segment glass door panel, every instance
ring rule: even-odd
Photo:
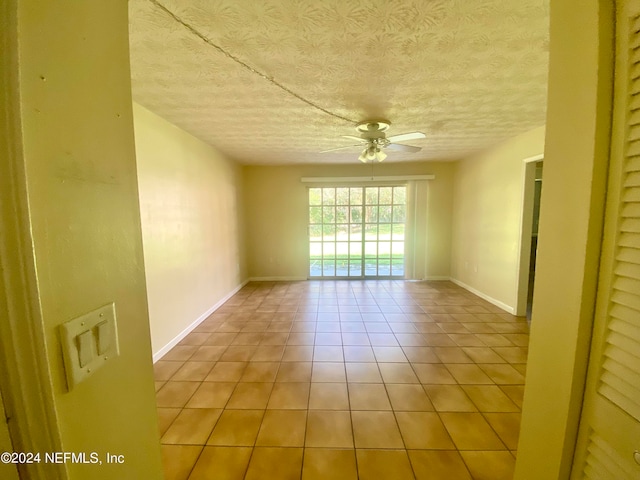
[[[404,242],[406,207],[406,186],[362,187],[322,187],[309,189],[309,276],[313,278],[325,278],[402,277],[404,273]]]

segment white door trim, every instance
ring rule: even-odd
[[[38,453],[62,451],[62,447],[55,407],[54,394],[47,357],[44,327],[41,312],[31,233],[25,167],[22,144],[20,109],[19,78],[15,67],[18,63],[17,0],[10,0],[1,4],[0,15],[4,27],[0,34],[0,73],[0,154],[5,161],[0,162],[0,190],[3,194],[0,204],[0,230],[2,237],[0,244],[0,310],[2,317],[0,324],[0,380],[12,442],[16,451]],[[18,466],[22,478],[68,479],[65,464],[54,464],[43,462]]]

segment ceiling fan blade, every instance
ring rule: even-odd
[[[387,147],[388,149],[393,150],[407,152],[414,153],[419,151],[423,148],[413,146],[394,143],[390,143]]]
[[[367,140],[360,137],[355,136],[351,135],[343,135],[340,137],[345,138],[358,141],[362,143],[366,143],[367,141]]]
[[[421,132],[411,132],[409,133],[394,135],[386,138],[392,143],[406,141],[410,140],[426,138],[425,134]]]
[[[318,153],[324,153],[342,150],[353,148],[355,147],[362,148],[362,145],[358,145],[360,144],[356,145],[352,145],[341,147],[334,148],[321,151]]]

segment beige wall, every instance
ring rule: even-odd
[[[543,153],[545,132],[544,127],[540,127],[510,139],[486,151],[458,162],[454,179],[451,278],[496,301],[504,308],[516,308],[520,237],[525,165],[523,159]]]
[[[64,450],[72,452],[98,452],[124,455],[125,463],[121,465],[67,465],[70,479],[162,478],[149,334],[134,148],[129,71],[127,2],[46,2],[27,0],[18,2],[20,98],[26,185],[31,216],[30,222],[37,275],[39,303],[34,303],[44,322],[31,327],[44,330],[56,412]],[[115,302],[119,332],[120,354],[71,391],[67,392],[58,336],[58,325],[110,302]]]
[[[308,211],[307,185],[300,182],[301,177],[344,176],[371,176],[371,165],[360,164],[354,156],[354,165],[243,166],[245,194],[245,210],[248,276],[254,278],[308,278],[308,240],[307,233]],[[431,174],[435,175],[435,180],[429,180],[426,201],[427,228],[425,276],[429,278],[449,278],[451,197],[454,163],[438,162],[422,162],[398,164],[388,162],[374,165],[375,176]]]
[[[578,8],[573,0],[551,1],[550,58],[549,90],[544,175],[533,313],[522,421],[515,476],[515,480],[565,479],[569,476],[582,398],[592,323],[600,247],[610,126],[613,48],[612,43],[613,14],[611,2],[585,2]]]
[[[144,254],[151,332],[153,355],[163,354],[169,344],[196,321],[204,319],[218,303],[237,288],[245,278],[240,213],[240,168],[211,147],[139,105],[134,104],[134,121]]]

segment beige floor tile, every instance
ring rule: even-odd
[[[158,392],[156,396],[156,402],[158,407],[183,407],[199,386],[201,382],[178,382],[168,381]]]
[[[425,333],[423,335],[425,339],[426,346],[441,347],[455,347],[456,343],[446,334],[430,334]]]
[[[526,348],[520,347],[493,347],[493,351],[498,355],[505,360],[510,363],[526,363],[528,354]],[[499,363],[501,362],[486,361],[477,363]]]
[[[461,347],[434,347],[434,352],[443,363],[473,363],[473,360],[465,353]]]
[[[412,470],[406,450],[364,450],[358,449],[356,452],[359,476],[359,480],[414,480],[414,476]]]
[[[261,427],[256,440],[256,446],[291,447],[300,447],[304,446],[305,433],[307,414],[307,410],[267,410],[264,415]]]
[[[263,333],[257,332],[247,332],[241,333],[236,334],[235,339],[226,345],[259,345],[264,335]]]
[[[301,346],[289,345],[285,347],[284,352],[282,359],[283,362],[310,362],[313,358],[313,354],[314,346]]]
[[[407,449],[456,449],[450,437],[436,412],[395,412],[396,417],[405,445]]]
[[[317,332],[315,338],[315,346],[342,346],[342,337],[340,332]]]
[[[177,381],[203,381],[213,367],[215,362],[209,362],[189,361],[184,363],[182,367],[173,375],[172,380]]]
[[[203,446],[171,445],[162,445],[161,450],[164,476],[165,480],[187,480],[199,455],[202,450]]]
[[[163,435],[180,412],[182,410],[179,408],[157,408],[158,418],[158,424],[160,435],[161,436]]]
[[[312,362],[281,362],[276,378],[276,382],[310,382],[311,380]]]
[[[268,409],[307,409],[308,407],[310,383],[301,383],[281,382],[274,385],[269,402],[267,406]]]
[[[441,412],[474,412],[478,410],[459,385],[424,385],[424,388],[436,411]]]
[[[248,363],[239,382],[274,382],[277,372],[279,366],[279,362],[255,362],[253,361]]]
[[[447,368],[442,364],[431,364],[413,363],[412,366],[419,380],[422,384],[440,385],[453,384],[457,383]]]
[[[508,449],[513,450],[517,450],[520,428],[520,413],[486,413],[484,416],[491,426],[501,439]]]
[[[365,346],[370,345],[369,337],[366,333],[362,332],[342,332],[342,339],[343,345],[352,346]]]
[[[154,371],[154,379],[158,381],[167,381],[183,366],[183,362],[179,361],[165,361],[164,359],[155,363],[153,367]]]
[[[192,332],[185,337],[182,341],[180,341],[178,345],[186,345],[197,346],[201,345],[208,339],[211,334],[209,333],[204,333]]]
[[[455,343],[457,345],[461,347],[482,347],[486,344],[479,338],[481,334],[469,334],[453,333],[448,335]]]
[[[262,447],[256,447],[253,452],[245,478],[245,480],[263,480],[267,479],[290,480],[299,480],[301,473],[303,452],[303,448],[284,448]]]
[[[340,450],[324,448],[310,448],[306,447],[304,452],[304,456],[302,476],[302,480],[358,480],[356,463],[355,450],[351,449],[345,450]]]
[[[352,419],[354,435],[354,439],[356,448],[405,448],[393,413],[384,411],[352,411]]]
[[[235,446],[253,446],[262,422],[264,410],[233,410],[225,409],[221,415],[212,433],[207,442],[210,445]]]
[[[383,379],[385,383],[419,383],[418,379],[409,363],[379,363],[378,365]]]
[[[376,357],[376,361],[381,362],[385,362],[389,363],[392,362],[396,363],[407,362],[409,361],[404,353],[401,347],[386,347],[374,346],[373,351]]]
[[[499,355],[495,351],[488,347],[463,347],[462,349],[464,353],[476,363],[505,363],[505,360]]]
[[[434,409],[422,386],[418,384],[386,384],[386,389],[394,411],[433,411]]]
[[[512,480],[515,464],[515,459],[509,452],[503,451],[463,451],[461,454],[468,468],[473,476],[473,480]]]
[[[198,347],[196,346],[182,346],[178,345],[173,347],[169,352],[162,357],[162,361],[186,361],[197,351]]]
[[[203,382],[190,399],[185,408],[224,408],[236,385],[235,383],[223,382]]]
[[[250,361],[258,346],[228,346],[224,353],[219,359],[226,362],[236,362],[243,361],[245,362]]]
[[[368,333],[369,339],[372,346],[400,346],[394,334],[390,333]]]
[[[187,444],[204,445],[222,412],[222,409],[183,409],[160,440],[164,444]]]
[[[455,321],[456,322],[450,322],[438,323],[438,325],[445,333],[452,334],[469,334],[470,332],[466,327],[459,322]],[[455,318],[453,315],[450,317]]]
[[[214,362],[219,360],[226,351],[228,347],[222,346],[212,346],[204,345],[199,347],[194,354],[190,357],[190,361],[205,361]]]
[[[322,345],[314,347],[314,353],[313,358],[314,362],[340,362],[344,361],[343,351],[341,346]]]
[[[482,384],[493,385],[493,381],[475,364],[444,364],[459,384]]]
[[[256,362],[280,362],[284,353],[285,345],[259,345],[256,349],[252,357],[251,356],[251,361]]]
[[[241,377],[248,362],[217,362],[204,380],[208,382],[237,382]]]
[[[316,332],[326,333],[325,332],[337,333],[341,332],[340,322],[334,321],[323,321],[317,323]]]
[[[251,456],[251,448],[244,447],[215,447],[207,446],[203,450],[194,468],[189,480],[242,480]]]
[[[261,345],[284,345],[287,343],[288,333],[282,332],[272,332],[266,333],[261,341]]]
[[[380,383],[371,384],[363,383],[349,383],[348,386],[350,406],[352,410],[391,410],[391,405],[388,398],[384,384]]]
[[[404,353],[410,362],[415,363],[440,363],[440,360],[437,356],[433,350],[433,347],[424,347],[405,346],[403,349]]]
[[[458,450],[504,450],[505,446],[491,428],[481,414],[477,413],[441,413],[440,416],[446,428],[453,440]]]
[[[493,347],[506,346],[513,346],[513,344],[510,340],[500,333],[494,334],[477,334],[477,337],[482,340],[485,345]]]
[[[234,409],[265,409],[274,383],[254,383],[248,382],[246,383],[239,383],[234,391],[227,404],[227,408]]]
[[[480,412],[515,412],[519,411],[519,407],[511,401],[507,395],[498,386],[492,385],[464,385],[462,388],[476,406]]]
[[[523,399],[524,391],[524,385],[503,385],[499,388],[520,408],[522,408]]]
[[[154,381],[155,392],[157,392],[165,385],[166,381]]]
[[[377,363],[351,362],[345,364],[347,377],[347,381],[351,383],[382,383],[382,378],[379,371]]]
[[[345,410],[349,409],[349,403],[347,387],[346,383],[312,383],[310,388],[309,407],[310,410]]]
[[[446,450],[441,451],[433,450],[409,450],[408,454],[417,480],[472,480],[468,470],[458,451]]]
[[[314,362],[312,368],[312,382],[346,382],[346,377],[344,363],[334,362]]]
[[[341,331],[344,332],[362,333],[366,333],[366,329],[362,321],[341,321]],[[357,313],[358,317],[356,318],[362,318]]]
[[[311,332],[294,332],[289,335],[287,342],[287,345],[314,345],[314,341],[315,335]]]
[[[525,380],[524,376],[510,365],[508,364],[480,364],[479,366],[497,385],[523,385]]]
[[[344,358],[346,362],[376,362],[376,357],[374,356],[373,349],[369,346],[347,346],[343,346]]]
[[[206,340],[205,344],[208,345],[226,346],[231,345],[233,341],[238,334],[231,332],[224,333],[214,333]]]
[[[350,411],[315,411],[311,410],[308,414],[305,446],[312,447],[353,448],[353,438]]]

